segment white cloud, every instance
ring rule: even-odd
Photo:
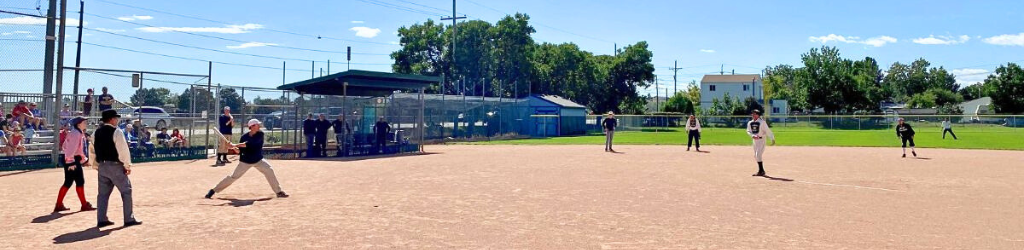
[[[2,32],[4,33],[0,33],[0,36],[6,36],[11,35],[14,33],[6,32]]]
[[[716,51],[712,49],[700,49],[700,52],[709,53],[715,53]]]
[[[107,32],[114,33],[119,33],[124,32],[127,30],[120,29],[116,29],[98,28],[94,28],[95,30]]]
[[[275,46],[278,44],[269,43],[255,42],[249,42],[248,43],[240,44],[242,45],[227,46],[227,48],[232,49],[241,49],[254,47]]]
[[[970,40],[970,37],[966,35],[962,35],[958,37],[946,36],[937,36],[931,35],[926,38],[919,38],[913,39],[913,42],[918,44],[933,45],[951,45],[965,43]]]
[[[154,18],[151,16],[145,16],[131,15],[133,16],[118,17],[117,19],[119,20],[126,21],[145,20],[150,20]]]
[[[883,46],[888,43],[895,43],[899,41],[895,38],[887,36],[881,36],[879,37],[870,38],[866,40],[860,43],[870,45],[875,47],[879,47]]]
[[[400,43],[395,41],[391,41],[392,42],[388,42],[391,44],[398,45],[400,45]]]
[[[179,31],[184,32],[207,33],[213,33],[234,34],[247,33],[253,30],[264,28],[259,24],[245,24],[243,25],[229,25],[226,27],[142,27],[137,29],[141,31],[158,33],[160,32]]]
[[[826,36],[814,37],[809,37],[810,42],[819,42],[823,44],[830,42],[838,42],[851,43],[853,39],[848,39],[845,37],[840,35],[830,34]]]
[[[376,36],[380,33],[380,29],[364,27],[354,27],[349,30],[355,31],[357,33],[354,35],[361,37],[368,38],[372,38]]]
[[[965,69],[958,69],[950,70],[950,73],[954,75],[957,81],[960,85],[965,86],[982,82],[992,73],[988,70],[982,69],[973,69],[967,68]]]
[[[809,41],[817,43],[825,44],[830,42],[845,43],[855,43],[868,45],[876,47],[880,47],[885,45],[885,44],[898,42],[898,39],[888,36],[881,36],[865,39],[867,40],[861,40],[860,37],[854,36],[845,36],[833,34],[828,34],[830,35],[815,37],[809,37]]]
[[[1019,34],[1007,34],[984,38],[983,42],[990,44],[996,45],[1013,46],[1024,46],[1024,32]]]
[[[0,25],[46,25],[46,19],[26,16],[22,16],[20,17],[4,18],[0,18]],[[69,18],[67,20],[69,26],[78,26],[80,20]],[[84,25],[88,25],[88,22],[84,22]],[[58,22],[59,25],[59,19]]]
[[[12,33],[17,34],[29,34],[32,32],[26,31],[15,31]]]
[[[365,22],[363,21],[351,21],[352,24],[362,24]]]

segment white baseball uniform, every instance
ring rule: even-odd
[[[752,120],[747,123],[747,127],[746,131],[748,135],[752,138],[754,151],[757,162],[762,162],[762,158],[765,148],[765,144],[767,137],[774,141],[775,140],[774,135],[768,125],[762,118],[756,120]]]

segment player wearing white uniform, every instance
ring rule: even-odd
[[[752,120],[748,122],[746,131],[753,141],[753,145],[755,157],[758,164],[758,172],[752,176],[765,176],[766,174],[764,170],[762,158],[766,145],[765,141],[766,137],[771,139],[771,145],[775,145],[775,138],[773,133],[766,122],[762,119],[758,110],[754,110],[752,113]]]

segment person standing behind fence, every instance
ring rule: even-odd
[[[946,134],[947,132],[951,134],[954,139],[954,140],[958,140],[957,136],[956,135],[953,131],[952,129],[952,125],[949,119],[947,117],[942,123],[943,130],[943,134],[942,138],[944,139],[946,138]]]
[[[102,88],[102,93],[99,97],[99,108],[100,112],[112,109],[115,101],[114,97],[110,94],[109,95],[107,86]]]
[[[347,156],[348,151],[347,144],[348,140],[348,136],[351,132],[351,129],[345,118],[345,114],[341,114],[331,124],[336,135],[336,140],[338,153],[338,156]]]
[[[385,153],[387,135],[391,132],[391,128],[387,121],[385,121],[384,117],[380,116],[378,121],[374,124],[375,140],[375,152],[380,153]]]
[[[103,125],[95,131],[93,156],[92,158],[97,162],[99,175],[98,179],[99,187],[97,214],[97,227],[103,227],[113,225],[107,217],[107,211],[109,199],[114,187],[118,189],[123,202],[124,227],[139,225],[143,223],[135,219],[133,211],[132,185],[128,177],[132,172],[132,163],[128,143],[125,139],[123,131],[116,127],[121,116],[114,110],[106,110],[101,113],[101,121]]]
[[[84,170],[83,165],[88,166],[88,158],[84,151],[84,146],[86,138],[84,134],[87,124],[85,123],[86,119],[82,117],[75,117],[70,122],[71,128],[64,140],[60,145],[63,153],[64,181],[59,191],[55,207],[53,211],[55,213],[71,210],[63,205],[63,201],[64,197],[71,187],[72,182],[76,184],[76,192],[81,204],[81,211],[90,211],[97,210],[85,199],[84,186]]]
[[[82,112],[84,116],[90,117],[93,104],[93,99],[94,91],[92,88],[88,88],[90,89],[87,89],[87,94],[86,94],[82,103]]]
[[[315,140],[316,146],[319,150],[320,156],[325,157],[327,156],[327,151],[326,147],[328,142],[328,132],[331,127],[331,121],[327,120],[326,115],[324,114],[319,114],[319,118],[316,122],[317,127],[317,131]]]
[[[303,122],[303,134],[306,140],[307,149],[306,152],[306,157],[314,157],[317,151],[315,150],[314,146],[317,124],[312,113],[311,113],[307,115],[307,118]]]
[[[607,112],[607,116],[602,123],[603,130],[606,135],[606,145],[605,152],[615,152],[613,148],[613,141],[615,130],[618,124],[613,112]]]
[[[700,145],[701,127],[700,123],[698,119],[696,119],[694,115],[690,115],[686,124],[685,128],[688,134],[687,151],[690,151],[690,147],[695,141],[696,145],[696,151],[700,153]]]
[[[238,144],[232,146],[239,148],[240,154],[238,165],[234,171],[223,179],[212,189],[204,197],[210,199],[214,194],[222,191],[228,187],[235,181],[243,176],[250,168],[254,167],[263,174],[278,198],[285,198],[290,197],[281,188],[273,167],[263,158],[264,133],[260,130],[261,122],[256,119],[251,119],[246,123],[250,131],[242,135]]]
[[[223,135],[226,140],[219,140],[217,154],[217,161],[216,165],[222,165],[226,164],[231,163],[228,159],[229,150],[232,146],[230,141],[232,138],[234,121],[231,113],[231,109],[229,106],[225,106],[223,110],[223,114],[219,118],[218,125],[219,129],[218,130],[221,135]]]

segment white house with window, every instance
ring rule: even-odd
[[[715,98],[722,102],[726,93],[732,98],[737,98],[742,101],[749,97],[753,97],[760,103],[764,104],[763,89],[763,83],[760,75],[756,74],[731,74],[729,75],[705,75],[701,81],[701,101],[700,105],[703,107],[711,107]],[[787,114],[789,111],[788,103],[784,100],[772,100],[769,106],[772,107],[768,114]]]
[[[735,75],[705,75],[701,81],[701,107],[710,107],[715,99],[722,101],[727,92],[731,98],[739,98],[741,101],[749,97],[753,97],[761,101],[763,95],[761,87],[762,83],[761,75],[755,74],[737,74]]]

